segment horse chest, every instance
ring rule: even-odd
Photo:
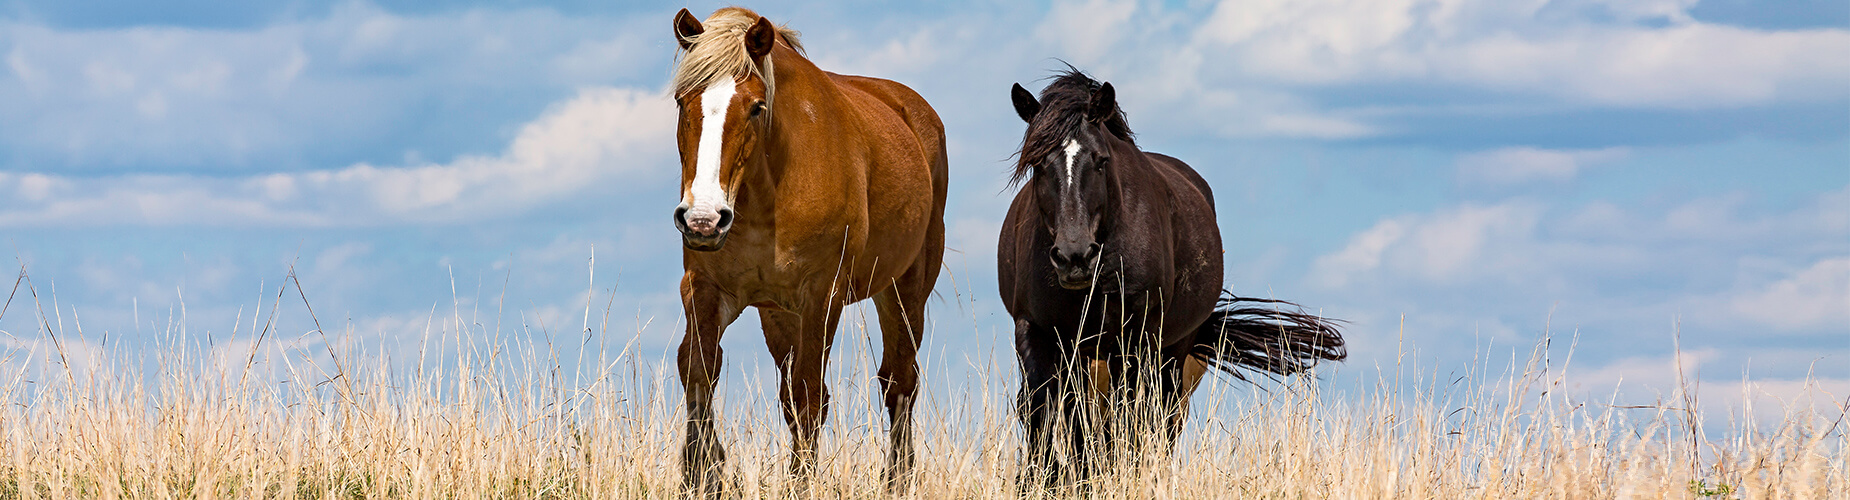
[[[1059,332],[1061,337],[1072,342],[1084,341],[1088,345],[1102,339],[1114,339],[1147,323],[1146,317],[1161,317],[1162,312],[1151,308],[1159,306],[1150,299],[1151,293],[1133,291],[1125,293],[1095,291],[1091,293],[1048,289],[1045,293],[1036,294],[1030,301],[1028,316],[1037,324],[1048,326]]]
[[[852,302],[865,297],[864,291],[852,286],[853,282],[845,277],[871,275],[877,259],[856,257],[855,252],[844,252],[844,242],[857,247],[862,237],[845,237],[840,233],[804,238],[790,238],[790,234],[780,234],[769,228],[740,228],[724,251],[699,255],[688,263],[689,267],[744,304],[780,310],[797,310],[819,293],[835,293],[837,298]]]

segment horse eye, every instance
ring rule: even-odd
[[[751,107],[750,112],[751,117],[755,118],[761,115],[767,106],[762,102],[757,102]]]

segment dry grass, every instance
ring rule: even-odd
[[[670,498],[678,496],[679,388],[661,360],[639,354],[634,332],[612,332],[598,310],[587,309],[584,339],[618,339],[565,355],[539,330],[477,323],[460,311],[436,320],[412,352],[357,345],[349,331],[280,340],[266,319],[234,341],[197,339],[171,329],[151,352],[113,350],[81,355],[66,347],[80,334],[37,306],[42,351],[9,350],[0,359],[0,498],[327,498]],[[1701,430],[1689,393],[1641,409],[1573,399],[1560,392],[1561,370],[1538,357],[1501,375],[1476,373],[1442,384],[1384,380],[1360,394],[1320,393],[1313,380],[1289,380],[1265,390],[1217,379],[1204,385],[1176,456],[1104,475],[1088,491],[1096,498],[1844,498],[1850,493],[1841,416],[1796,411],[1773,423],[1741,418],[1728,431]],[[919,480],[910,495],[923,498],[1015,497],[1020,435],[1011,404],[1012,359],[989,359],[948,368],[928,365],[926,395],[918,411]],[[881,498],[884,435],[863,341],[837,344],[836,397],[809,497]],[[721,395],[722,432],[736,496],[749,499],[799,496],[798,483],[785,476],[785,430],[765,394],[747,391]],[[865,318],[850,322],[850,337],[867,335]],[[576,332],[556,344],[583,345]]]

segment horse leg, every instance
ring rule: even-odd
[[[1096,470],[1096,459],[1094,455],[1100,442],[1109,442],[1109,429],[1102,425],[1101,406],[1097,404],[1095,395],[1091,394],[1094,360],[1068,352],[1055,351],[1063,355],[1057,366],[1054,388],[1059,394],[1058,407],[1063,421],[1070,463],[1062,472],[1061,481],[1082,488],[1076,492],[1079,496],[1091,496],[1084,490],[1090,486],[1086,483]]]
[[[1115,420],[1109,424],[1110,429],[1125,436],[1122,441],[1115,442],[1110,454],[1114,463],[1140,465],[1146,455],[1152,438],[1157,438],[1160,444],[1170,443],[1174,436],[1172,427],[1182,422],[1177,419],[1176,397],[1181,386],[1181,359],[1171,355],[1168,349],[1157,349],[1154,336],[1139,340],[1133,339],[1113,354],[1107,364],[1117,385],[1111,394]],[[1166,455],[1168,447],[1163,445],[1158,452]],[[1185,403],[1187,393],[1181,393]]]
[[[925,300],[929,295],[929,288],[921,288],[915,283],[901,282],[873,297],[877,309],[883,341],[882,361],[878,370],[878,378],[884,393],[884,401],[889,417],[890,450],[887,467],[887,483],[890,490],[900,490],[908,486],[914,460],[914,447],[912,427],[912,413],[919,383],[917,353],[922,341]]]
[[[1036,327],[1026,319],[1016,319],[1016,348],[1022,371],[1022,387],[1017,400],[1018,410],[1027,439],[1025,465],[1018,482],[1025,495],[1037,481],[1041,488],[1051,488],[1061,481],[1072,477],[1071,469],[1059,467],[1055,459],[1055,430],[1066,430],[1069,444],[1083,445],[1082,425],[1072,417],[1083,414],[1072,411],[1083,407],[1077,397],[1078,387],[1071,383],[1073,369],[1058,346],[1052,331]],[[1083,446],[1076,446],[1068,451],[1077,459],[1083,452]]]
[[[890,452],[888,457],[887,482],[889,490],[898,491],[908,487],[914,463],[913,409],[917,394],[919,375],[917,352],[923,338],[926,305],[942,268],[942,255],[944,247],[944,225],[940,214],[933,218],[921,251],[910,267],[885,290],[873,296],[877,310],[883,339],[882,360],[878,372],[889,417]]]
[[[805,307],[803,313],[762,313],[768,347],[780,371],[781,376],[779,393],[787,425],[793,437],[791,473],[802,481],[814,475],[817,441],[821,426],[827,413],[829,394],[823,377],[827,362],[827,357],[842,307],[832,302],[818,307]]]
[[[1209,368],[1206,362],[1189,354],[1189,350],[1185,348],[1173,348],[1166,351],[1165,375],[1163,379],[1162,395],[1168,416],[1165,439],[1165,450],[1172,450],[1180,434],[1189,414],[1189,403],[1193,393]]]
[[[681,287],[687,330],[678,352],[678,370],[683,385],[687,417],[685,441],[682,456],[684,486],[690,494],[717,496],[722,491],[721,477],[725,455],[714,428],[713,397],[723,361],[723,354],[719,342],[726,327],[738,316],[739,308],[731,303],[731,298],[711,283],[698,279],[691,272],[684,276]]]
[[[1147,391],[1144,386],[1152,380],[1143,371],[1148,369],[1148,364],[1141,361],[1132,351],[1109,353],[1106,364],[1112,384],[1103,398],[1109,411],[1104,412],[1101,426],[1106,436],[1122,436],[1124,439],[1105,439],[1102,443],[1108,449],[1100,450],[1105,456],[1099,465],[1102,469],[1112,467],[1128,458],[1134,463],[1140,455],[1142,437],[1148,430]]]

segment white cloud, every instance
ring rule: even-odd
[[[1504,272],[1526,268],[1536,264],[1520,249],[1530,245],[1541,211],[1539,207],[1517,202],[1485,206],[1467,204],[1424,215],[1411,215],[1385,219],[1352,237],[1342,250],[1315,259],[1310,276],[1313,282],[1329,288],[1340,288],[1370,275],[1380,275],[1385,279],[1411,279],[1423,282],[1448,284],[1478,280],[1495,280],[1507,277]]]
[[[396,157],[395,148],[470,148],[456,144],[393,144],[381,138],[405,136],[433,143],[450,139],[416,137],[419,117],[471,120],[476,125],[442,124],[445,130],[489,129],[506,124],[486,122],[483,109],[502,110],[489,103],[471,105],[466,101],[501,95],[531,99],[542,91],[567,95],[576,87],[617,84],[630,75],[659,73],[662,69],[648,61],[670,57],[668,48],[653,48],[637,30],[624,29],[626,21],[566,15],[543,9],[496,11],[471,10],[424,16],[397,15],[361,1],[335,5],[325,17],[283,21],[257,28],[231,30],[157,26],[110,29],[67,29],[0,18],[0,117],[0,167],[41,170],[132,168],[140,172],[201,170],[231,172],[329,166],[302,163],[307,156],[355,158]]]
[[[1406,229],[1400,220],[1389,219],[1381,221],[1372,227],[1353,236],[1342,250],[1318,258],[1313,265],[1312,281],[1329,288],[1340,288],[1346,286],[1354,275],[1374,271],[1380,267],[1383,253],[1405,235]]]
[[[1398,256],[1405,261],[1402,266],[1409,267],[1425,278],[1437,282],[1454,281],[1466,278],[1467,273],[1475,274],[1508,263],[1499,261],[1512,254],[1507,253],[1491,254],[1505,249],[1494,246],[1499,243],[1516,242],[1532,233],[1540,212],[1534,207],[1513,203],[1484,207],[1465,205],[1456,210],[1441,213],[1414,228],[1409,236],[1413,254]]]
[[[1369,136],[1377,133],[1374,127],[1348,119],[1302,114],[1276,114],[1262,117],[1259,129],[1282,136],[1309,137],[1327,139],[1342,139]]]
[[[1557,7],[1572,10],[1598,10],[1618,20],[1629,22],[1648,21],[1663,21],[1674,24],[1685,24],[1693,21],[1688,11],[1700,1],[1698,0],[1557,0],[1551,3],[1546,7]]]
[[[1673,1],[1625,2],[1588,2],[1615,17],[1616,23],[1569,18],[1543,11],[1549,4],[1454,0],[1394,0],[1377,2],[1348,0],[1222,1],[1196,30],[1192,50],[1216,55],[1221,64],[1249,77],[1292,84],[1347,84],[1381,82],[1417,82],[1546,95],[1574,103],[1651,107],[1692,108],[1736,107],[1785,100],[1844,98],[1850,79],[1850,30],[1761,31],[1696,22],[1686,12],[1693,2]]]
[[[825,70],[848,74],[880,75],[884,78],[913,81],[905,77],[931,71],[934,66],[945,61],[946,56],[952,55],[947,49],[947,35],[941,26],[925,25],[908,34],[897,34],[881,43],[873,43],[863,46],[853,45],[816,50],[808,53],[814,63]]]
[[[1843,187],[1786,212],[1758,213],[1741,193],[1728,193],[1661,207],[1627,208],[1603,200],[1572,208],[1519,199],[1489,205],[1465,203],[1424,212],[1388,216],[1351,236],[1342,248],[1316,258],[1310,273],[1311,282],[1333,288],[1358,283],[1539,283],[1549,280],[1589,281],[1619,279],[1623,276],[1650,277],[1689,276],[1691,266],[1747,266],[1741,285],[1755,287],[1752,294],[1740,291],[1741,297],[1768,297],[1770,303],[1807,294],[1828,301],[1843,302],[1843,285],[1831,285],[1843,276],[1850,225],[1841,212],[1850,205],[1850,186]],[[1800,262],[1811,269],[1801,272],[1781,271],[1770,280],[1754,276],[1752,259],[1769,259],[1773,262]],[[1763,303],[1743,298],[1742,305]]]
[[[1356,353],[1399,336],[1448,358],[1481,354],[1468,349],[1487,341],[1520,348],[1548,331],[1559,339],[1574,334],[1596,370],[1582,377],[1583,388],[1611,387],[1622,375],[1629,385],[1665,388],[1674,373],[1655,361],[1640,365],[1624,358],[1669,350],[1678,331],[1686,352],[1727,352],[1702,374],[1703,379],[1726,381],[1740,367],[1751,367],[1754,381],[1778,379],[1785,385],[1758,388],[1786,395],[1816,357],[1821,377],[1842,382],[1841,358],[1847,354],[1843,340],[1850,327],[1850,226],[1841,223],[1848,185],[1788,209],[1769,211],[1737,194],[1690,199],[1667,207],[1646,201],[1639,206],[1600,201],[1580,206],[1524,198],[1491,205],[1467,203],[1389,216],[1353,233],[1344,245],[1313,259],[1304,280],[1311,288],[1291,295],[1335,317],[1355,319]]]
[[[1629,153],[1626,149],[1617,147],[1592,150],[1552,150],[1529,147],[1513,147],[1461,155],[1455,163],[1460,181],[1466,185],[1500,187],[1538,181],[1561,182],[1572,180],[1584,169],[1623,158]]]
[[[1608,390],[1625,387],[1653,389],[1666,396],[1676,390],[1680,382],[1697,383],[1703,365],[1723,359],[1722,352],[1712,349],[1698,349],[1689,351],[1675,352],[1665,356],[1636,356],[1617,359],[1598,368],[1589,370],[1570,370],[1568,381],[1571,388]],[[1669,351],[1671,346],[1666,345],[1664,351]]]
[[[1612,105],[1685,108],[1731,107],[1767,103],[1785,98],[1803,100],[1844,97],[1843,85],[1850,77],[1850,30],[1764,32],[1719,25],[1690,24],[1659,29],[1598,29],[1578,36],[1536,40],[1501,37],[1461,46],[1449,60],[1456,62],[1437,69],[1438,77],[1493,88],[1552,94],[1570,100]]]
[[[1730,380],[1728,371],[1738,364],[1749,369],[1777,362],[1800,364],[1827,362],[1816,357],[1780,351],[1765,353],[1759,361],[1738,352],[1725,352],[1714,349],[1699,349],[1659,356],[1636,356],[1619,359],[1594,369],[1569,369],[1562,380],[1567,388],[1595,399],[1610,397],[1617,390],[1619,404],[1665,404],[1677,407],[1680,387],[1695,391],[1698,408],[1710,425],[1743,425],[1740,416],[1748,416],[1762,422],[1790,422],[1792,418],[1821,418],[1826,422],[1835,421],[1846,410],[1841,406],[1843,396],[1850,393],[1850,379],[1817,376],[1788,378],[1760,377]]]
[[[1431,119],[1466,112],[1514,113],[1521,117],[1568,108],[1707,109],[1834,101],[1850,95],[1850,29],[1766,31],[1700,22],[1688,15],[1691,3],[1685,0],[1512,2],[1477,0],[1246,0],[1187,5],[1087,0],[1057,3],[1024,24],[1035,27],[1031,38],[1014,40],[993,36],[1024,20],[978,18],[920,22],[917,28],[893,34],[838,38],[881,50],[831,46],[817,52],[825,60],[872,61],[847,67],[906,78],[909,83],[949,72],[967,86],[973,74],[1020,73],[1024,67],[1046,69],[1049,56],[1059,56],[1116,85],[1134,126],[1152,133],[1336,140],[1395,135],[1401,118]],[[1438,105],[1420,105],[1421,100],[1458,91],[1472,99]],[[830,59],[842,51],[865,51],[870,57]],[[976,96],[993,103],[994,90]],[[990,22],[998,29],[972,29]]]
[[[1421,2],[1340,0],[1322,1],[1279,1],[1220,2],[1196,34],[1199,40],[1227,45],[1257,43],[1293,48],[1291,56],[1313,52],[1339,60],[1375,51],[1395,41],[1408,32],[1415,23],[1413,7]]]
[[[1738,420],[1738,415],[1748,416],[1761,423],[1802,421],[1806,417],[1813,417],[1812,424],[1839,421],[1847,410],[1843,405],[1843,397],[1850,392],[1850,379],[1822,377],[1805,379],[1784,379],[1758,378],[1747,380],[1705,382],[1702,387],[1702,404],[1709,415],[1727,415],[1744,426],[1744,421]]]
[[[1055,2],[1047,16],[1035,30],[1036,37],[1049,42],[1054,46],[1063,48],[1077,63],[1086,64],[1098,62],[1120,41],[1127,31],[1125,24],[1137,10],[1137,1],[1087,0],[1082,3],[1073,1]]]
[[[665,149],[673,143],[674,110],[671,102],[660,94],[626,89],[591,89],[549,111],[545,116],[525,126],[503,155],[496,157],[466,157],[450,164],[384,169],[362,164],[338,171],[311,172],[297,178],[309,188],[338,193],[357,188],[370,191],[371,199],[384,213],[412,219],[448,219],[463,214],[527,206],[589,187],[592,181],[629,177],[624,184],[674,170]]]
[[[1735,311],[1749,318],[1786,329],[1810,328],[1836,329],[1850,334],[1850,257],[1826,258],[1786,278],[1754,291],[1739,295],[1730,303]]]
[[[523,127],[504,153],[496,156],[467,156],[447,164],[384,167],[362,164],[340,169],[222,179],[189,176],[65,177],[40,174],[0,175],[0,189],[13,188],[23,196],[0,204],[0,226],[150,224],[306,225],[311,226],[454,221],[487,216],[506,215],[585,191],[620,192],[674,173],[672,155],[673,103],[656,92],[596,87],[554,107]]]
[[[353,259],[364,256],[372,251],[371,245],[363,242],[349,242],[330,247],[320,252],[314,259],[314,272],[333,272],[348,266]]]

